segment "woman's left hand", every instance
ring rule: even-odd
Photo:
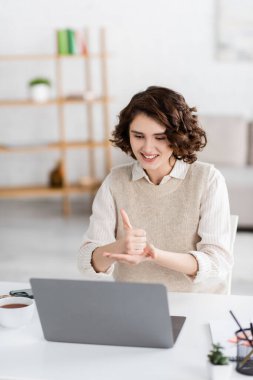
[[[122,254],[104,252],[102,256],[110,258],[118,262],[135,265],[145,261],[150,261],[155,259],[156,255],[156,250],[154,246],[150,244],[151,245],[148,244],[144,249],[142,253],[138,255]]]

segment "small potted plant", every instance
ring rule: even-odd
[[[223,348],[219,343],[211,345],[214,347],[212,349],[207,356],[208,356],[209,360],[208,364],[209,374],[209,379],[212,380],[225,380],[229,379],[231,375],[232,367],[231,363],[229,361],[228,357],[223,354]]]
[[[51,83],[49,79],[41,77],[37,77],[29,81],[29,85],[31,96],[32,99],[36,102],[42,103],[48,101],[48,100],[50,96],[50,91]]]

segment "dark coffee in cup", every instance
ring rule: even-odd
[[[31,321],[34,312],[35,306],[34,300],[26,297],[6,297],[0,300],[0,326],[8,328],[17,328],[25,325]]]
[[[30,305],[18,303],[16,304],[8,304],[0,306],[2,308],[9,308],[7,309],[16,308],[22,308]]]

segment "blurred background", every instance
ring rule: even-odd
[[[80,277],[76,267],[76,254],[89,221],[92,198],[111,166],[126,162],[130,159],[107,143],[110,133],[117,121],[117,115],[135,93],[153,85],[167,86],[183,94],[189,106],[196,106],[209,143],[198,159],[212,163],[222,171],[227,183],[231,205],[231,213],[240,216],[234,249],[235,259],[232,286],[233,294],[253,294],[252,266],[253,226],[253,104],[253,4],[251,0],[158,0],[154,2],[126,0],[63,0],[59,1],[39,0],[0,0],[0,242],[0,280],[28,281],[31,276]]]

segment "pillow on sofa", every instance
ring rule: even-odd
[[[253,122],[251,122],[249,126],[249,144],[248,161],[249,165],[253,165]]]
[[[248,124],[246,120],[238,116],[222,116],[200,115],[199,118],[201,126],[206,131],[208,143],[206,147],[198,155],[198,159],[205,162],[230,166],[238,166],[238,167],[246,165],[248,160]]]

